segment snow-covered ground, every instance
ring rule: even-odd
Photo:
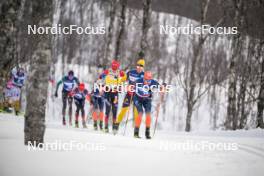
[[[235,132],[216,131],[198,132],[190,133],[157,131],[155,136],[152,140],[136,139],[132,138],[132,130],[128,130],[126,136],[122,136],[123,130],[122,126],[119,134],[115,136],[98,131],[98,132],[93,131],[91,124],[85,129],[75,129],[71,127],[62,127],[61,124],[48,122],[45,137],[45,143],[56,143],[64,144],[72,142],[76,144],[88,144],[90,150],[79,150],[75,148],[71,151],[48,148],[48,151],[29,151],[27,146],[23,146],[23,117],[17,117],[6,114],[0,114],[0,176],[21,175],[87,175],[121,175],[130,176],[142,175],[201,176],[208,175],[212,176],[216,175],[221,176],[240,176],[247,175],[262,176],[264,172],[264,130],[235,131]],[[191,146],[200,146],[205,143],[233,145],[227,149],[219,148],[210,150],[205,147],[204,149],[176,147],[180,144]],[[130,123],[127,129],[131,129]],[[142,130],[140,136],[144,136]]]

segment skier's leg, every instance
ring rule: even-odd
[[[99,98],[95,97],[93,99],[93,110],[94,110],[92,114],[92,116],[94,124],[94,129],[97,130],[97,125],[98,115],[97,110],[98,112],[98,99]]]
[[[135,118],[135,123],[134,121],[135,125],[134,132],[134,137],[138,138],[139,136],[139,130],[142,118],[143,110],[142,106],[142,102],[141,98],[140,98],[136,96],[134,99],[134,104],[137,109],[138,113],[138,114]]]
[[[119,128],[119,124],[120,124],[125,116],[129,110],[129,108],[132,98],[132,96],[131,96],[127,93],[122,105],[122,107],[120,113],[119,113],[115,122],[115,129],[114,133],[116,134],[117,133]]]
[[[93,113],[93,116],[92,114],[94,122],[97,122],[98,116],[97,115],[97,111],[96,109]]]
[[[70,126],[72,123],[72,107],[73,97],[69,96],[68,97],[69,111],[69,120]]]
[[[102,98],[100,98],[98,99],[99,111],[100,111],[99,116],[99,121],[100,119],[99,126],[102,131],[103,126],[103,122],[104,114],[103,109],[104,111],[104,103]]]
[[[95,109],[92,115],[93,118],[93,122],[94,130],[97,130],[98,129],[97,122],[98,117],[97,112],[97,110]]]
[[[121,122],[126,114],[129,108],[132,96],[131,96],[127,93],[123,102],[121,111],[120,112],[117,117],[117,121],[116,121],[118,124],[121,123]]]
[[[20,105],[21,101],[20,103],[21,97],[21,89],[19,88],[14,89],[16,90],[16,96],[14,98],[14,102],[13,104],[14,106],[15,113],[17,116],[20,110]]]
[[[78,123],[79,117],[80,106],[79,103],[76,99],[75,102],[76,107],[75,118],[75,127],[78,128],[79,126],[79,121]]]
[[[8,108],[8,102],[6,98],[3,102],[3,111],[6,111]]]
[[[63,125],[66,125],[65,115],[66,113],[67,103],[67,99],[68,93],[66,92],[62,92],[62,101],[63,105],[62,110],[63,121]]]
[[[110,97],[109,92],[106,92],[105,98],[106,98],[107,103],[105,103],[106,108],[105,109],[105,120],[104,118],[105,124],[105,131],[108,132],[109,131],[108,126],[109,117],[111,106],[111,101]]]
[[[83,128],[87,128],[85,120],[85,112],[84,108],[85,104],[85,100],[84,100],[80,103],[82,103],[81,106],[82,122]]]
[[[16,100],[17,101],[14,101],[13,105],[14,107],[15,113],[17,116],[20,110],[20,100]]]
[[[9,110],[10,106],[10,97],[5,97],[5,99],[3,103],[3,110],[7,112],[10,112],[10,108]]]
[[[133,128],[135,125],[134,121],[135,123],[135,119],[138,115],[138,112],[136,107],[133,103]]]
[[[89,102],[90,107],[89,108],[87,115],[87,120],[89,120],[91,118],[93,121],[93,112],[95,111],[94,108],[94,103],[95,105],[94,100],[95,97],[93,96],[91,96],[91,98]]]
[[[150,137],[150,133],[151,117],[151,99],[146,99],[143,104],[144,110],[145,108],[146,118],[146,126],[145,135],[147,139],[148,139],[152,138]]]
[[[117,131],[116,130],[117,126],[116,124],[116,120],[118,105],[118,94],[116,91],[114,94],[113,92],[113,96],[112,109],[112,113],[113,117],[112,122],[113,120],[112,126],[113,130]]]
[[[102,110],[99,114],[99,121],[100,119],[99,124],[100,130],[104,129],[103,128],[103,123],[104,113]]]

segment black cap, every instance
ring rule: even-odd
[[[68,73],[68,75],[74,75],[73,69],[72,71],[71,69]]]

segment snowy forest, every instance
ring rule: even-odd
[[[137,169],[132,168],[136,161],[140,163],[139,169],[144,174],[161,175],[209,175],[263,175],[264,142],[263,144],[264,127],[264,0],[258,0],[136,0],[0,0],[0,143],[4,150],[0,150],[0,155],[8,161],[0,160],[0,175],[16,175],[22,173],[28,175],[50,175],[64,171],[64,175],[84,174],[83,170],[89,163],[90,167],[87,172],[97,175],[98,164],[92,159],[109,164],[102,166],[100,175],[114,174],[113,169],[118,170],[117,165],[123,166],[121,170],[132,169],[127,175],[135,175]],[[62,142],[73,140],[82,143],[88,142],[103,144],[107,151],[102,152],[46,152],[44,157],[42,153],[30,153],[24,148],[33,142],[35,146],[39,144],[50,143],[58,139]],[[159,148],[165,145],[163,140],[168,140],[166,144],[173,144],[190,140],[201,142],[205,140],[216,142],[237,142],[237,151],[177,151],[169,151]],[[166,85],[170,86],[170,91],[158,93],[147,91],[148,98],[139,95],[141,91],[133,93],[113,91],[108,94],[94,89],[94,84],[103,82],[106,86],[110,74],[114,75],[115,84],[131,84],[139,83],[160,86],[162,91]],[[55,158],[60,153],[82,162],[74,166],[76,170],[68,170],[73,164],[63,159],[65,170],[56,165],[63,160]],[[77,30],[70,34],[61,29],[70,26],[87,29],[89,33],[83,33]],[[191,28],[203,29],[204,26],[210,27],[211,31],[196,33],[188,33]],[[17,160],[24,166],[16,169],[7,169]],[[121,154],[129,159],[126,167],[121,158]],[[147,140],[138,140],[133,138],[141,138],[143,131]],[[225,29],[223,33],[214,32],[218,28]],[[39,166],[43,165],[51,168],[44,171]],[[175,29],[188,29],[187,33],[180,32]],[[130,79],[133,74],[139,76],[134,80]],[[66,91],[69,85],[76,86]],[[175,171],[176,165],[182,170]],[[77,95],[81,96],[82,100],[77,100]],[[141,120],[144,128],[140,128]],[[27,162],[22,158],[28,158]],[[201,167],[197,168],[199,162]]]

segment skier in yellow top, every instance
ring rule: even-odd
[[[115,128],[115,124],[117,112],[118,104],[118,91],[117,86],[121,85],[125,80],[125,72],[119,69],[120,65],[118,61],[114,60],[113,59],[111,66],[111,68],[106,70],[100,75],[100,79],[103,79],[104,81],[104,89],[105,109],[105,116],[104,120],[105,124],[105,132],[109,132],[109,129],[108,124],[110,111],[112,108],[112,110],[113,120],[112,118],[113,123],[112,127],[114,132]]]

